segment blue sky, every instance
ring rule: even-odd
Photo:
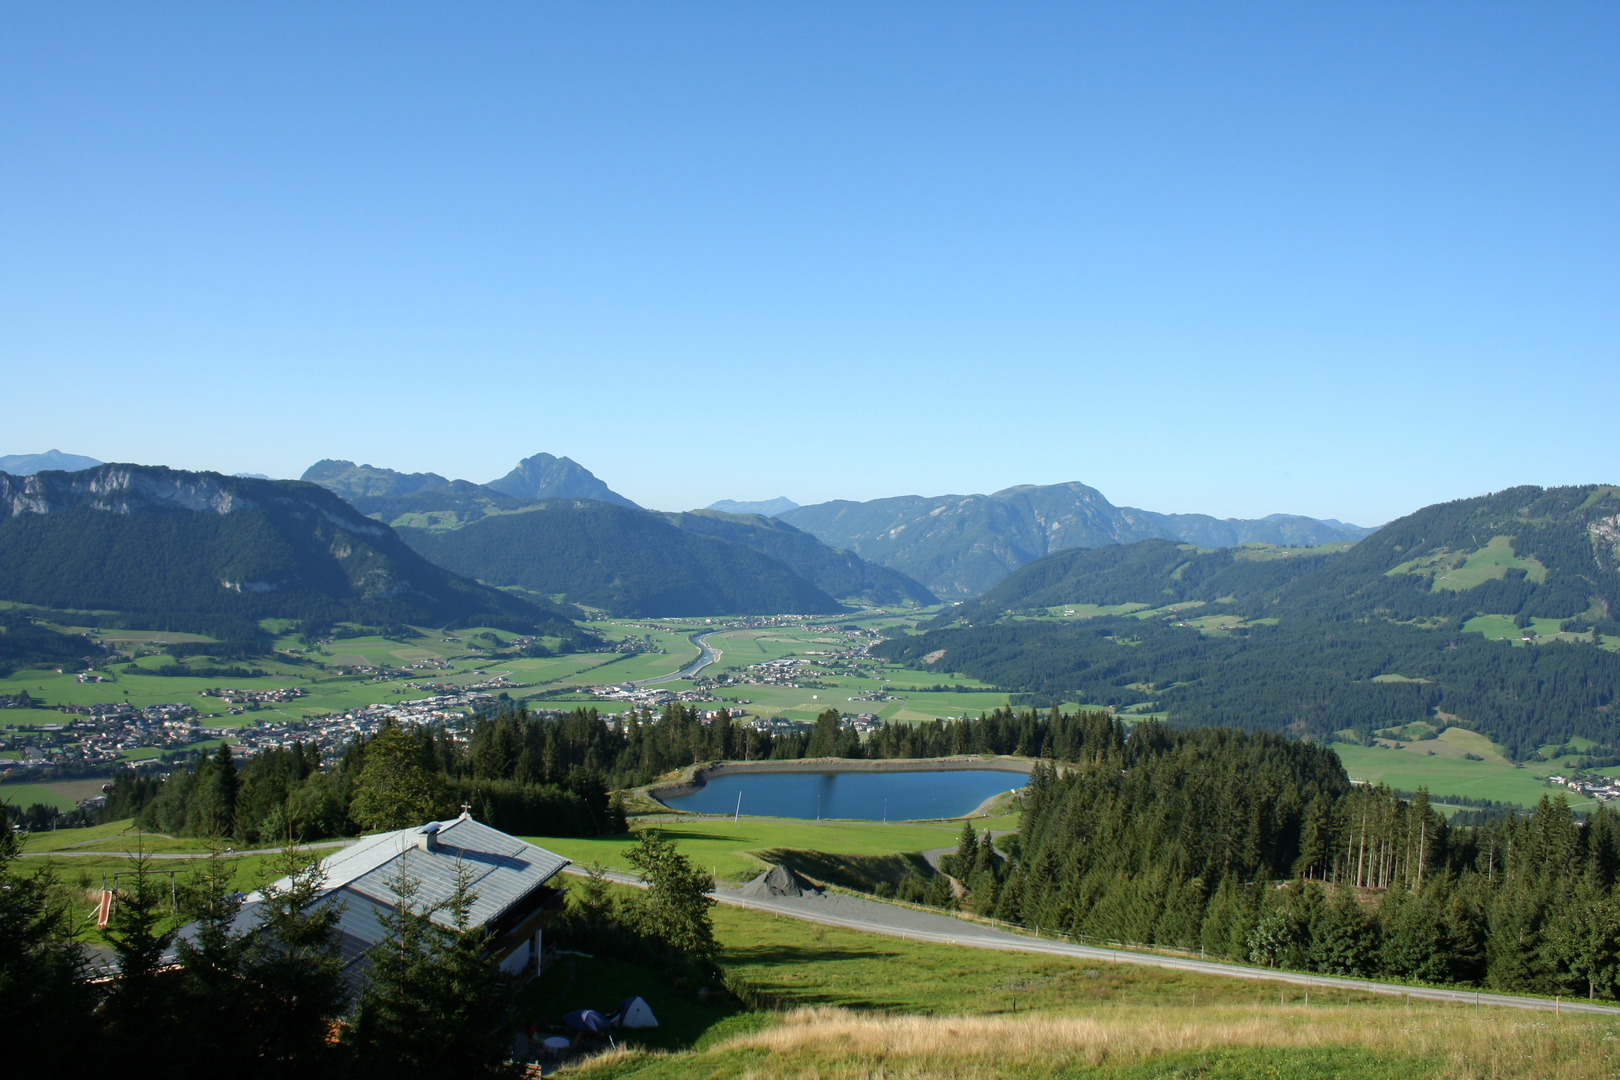
[[[100,458],[293,476],[322,456],[488,481],[537,450],[569,455],[642,504],[671,509],[784,494],[801,502],[1084,480],[1121,505],[1236,517],[1288,511],[1375,524],[1429,503],[1524,483],[1620,482],[1613,416],[1619,383],[1620,8],[1613,5],[861,4],[12,4],[0,7],[0,368],[7,395],[0,454],[59,448]]]

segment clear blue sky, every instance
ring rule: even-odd
[[[294,476],[322,456],[488,481],[537,450],[572,456],[633,500],[664,509],[785,494],[801,502],[1084,480],[1122,505],[1227,516],[1295,512],[1374,524],[1428,503],[1523,483],[1620,482],[1620,228],[1620,5],[1450,4],[134,4],[16,3],[0,6],[0,453],[61,449],[102,458]]]

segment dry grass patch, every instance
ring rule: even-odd
[[[1413,1003],[1409,1008],[1364,1006],[1324,1007],[1123,1008],[1079,1016],[896,1016],[824,1008],[794,1010],[766,1030],[729,1039],[704,1052],[678,1055],[615,1055],[584,1067],[591,1074],[654,1077],[814,1078],[818,1080],[903,1080],[926,1077],[949,1080],[1086,1075],[1123,1078],[1156,1076],[1433,1077],[1442,1080],[1582,1080],[1620,1075],[1620,1024],[1607,1019],[1566,1017]]]

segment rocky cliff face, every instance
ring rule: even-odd
[[[49,472],[27,478],[0,473],[0,598],[50,607],[162,614],[177,626],[232,623],[231,633],[264,617],[439,625],[460,619],[498,620],[515,625],[567,617],[471,582],[421,558],[386,525],[366,517],[324,487],[298,481],[277,481],[127,464],[110,464],[75,472]]]
[[[317,514],[345,531],[376,538],[388,532],[387,528],[359,513],[318,485],[175,470],[164,467],[121,464],[108,464],[76,472],[51,472],[24,477],[0,473],[0,517],[84,510],[123,514],[160,510],[177,510],[220,515],[272,508],[297,515]]]

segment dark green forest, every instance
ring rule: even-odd
[[[1059,553],[1024,568],[976,601],[957,606],[926,625],[922,634],[896,637],[874,648],[875,655],[921,667],[932,653],[939,665],[1025,695],[1034,704],[1076,695],[1100,705],[1145,705],[1177,722],[1229,725],[1323,738],[1345,728],[1367,731],[1448,714],[1505,746],[1516,759],[1579,735],[1611,747],[1620,743],[1613,706],[1620,691],[1620,654],[1592,646],[1592,634],[1620,636],[1612,613],[1620,602],[1613,520],[1620,511],[1620,496],[1608,488],[1521,489],[1429,508],[1387,526],[1342,554],[1281,554],[1247,549],[1205,551],[1164,541]],[[1480,614],[1509,616],[1525,627],[1532,618],[1556,619],[1575,639],[1518,647],[1463,630],[1463,623]],[[1446,580],[1497,537],[1508,537],[1518,563],[1465,588],[1446,588]],[[1146,605],[1148,613],[1065,620],[1045,618],[1045,608],[1061,604]],[[1183,623],[1202,615],[1232,615],[1244,621],[1229,629],[1205,632]],[[1410,682],[1372,681],[1397,674]]]
[[[28,614],[18,609],[0,610],[0,677],[11,674],[16,669],[30,667],[51,667],[76,663],[100,650],[82,637],[66,635],[36,624]]]
[[[968,907],[1011,921],[1103,941],[1153,943],[1254,963],[1340,975],[1374,975],[1520,991],[1615,998],[1620,991],[1620,818],[1603,806],[1579,823],[1560,799],[1471,828],[1452,828],[1421,793],[1405,802],[1387,789],[1350,785],[1332,751],[1269,734],[1205,728],[1177,731],[1149,722],[1127,733],[1118,723],[1096,713],[1072,766],[1043,765],[1032,775],[1010,861],[982,858],[968,845],[954,865],[969,885]]]
[[[747,546],[784,564],[830,596],[876,605],[933,604],[940,602],[927,588],[899,571],[864,560],[849,550],[830,547],[811,535],[776,519],[754,514],[734,514],[711,510],[664,514],[665,519],[684,530]]]

